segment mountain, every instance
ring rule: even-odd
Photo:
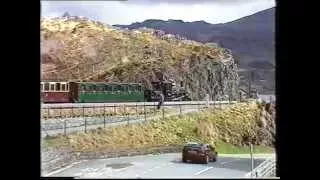
[[[158,29],[170,34],[178,34],[187,38],[193,40],[205,43],[213,42],[219,44],[219,46],[230,49],[233,55],[239,63],[241,69],[252,69],[256,73],[254,77],[265,76],[265,79],[255,79],[258,80],[263,80],[266,82],[265,87],[261,87],[261,91],[274,91],[275,86],[274,81],[275,53],[275,8],[271,8],[239,19],[231,22],[219,24],[211,24],[204,21],[186,22],[179,20],[170,20],[166,21],[153,19],[134,23],[130,25],[113,25],[118,27],[132,29],[137,29],[143,27]]]
[[[211,97],[220,98],[228,96],[234,99],[238,97],[239,93],[239,78],[237,72],[238,68],[230,52],[223,48],[216,46],[212,47],[195,41],[179,39],[179,37],[160,34],[155,30],[145,28],[137,30],[127,30],[114,27],[84,18],[69,16],[58,18],[45,18],[41,19],[41,68],[42,72],[41,76],[42,80],[86,81],[130,82],[138,82],[142,83],[147,87],[151,87],[151,82],[159,80],[172,80],[177,86],[177,91],[184,88],[193,100],[199,100],[204,98],[205,94],[211,95]]]
[[[118,27],[132,29],[136,29],[144,27],[162,30],[166,33],[171,34],[178,34],[187,38],[193,40],[205,43],[209,42],[213,42],[217,43],[221,46],[230,49],[234,55],[239,58],[241,68],[246,68],[250,67],[259,68],[264,68],[268,69],[274,66],[274,42],[275,22],[274,18],[275,8],[271,8],[257,13],[231,22],[220,24],[211,24],[204,21],[186,22],[179,20],[170,20],[166,21],[153,19],[147,20],[141,23],[137,22],[130,25],[113,25]],[[259,66],[257,62],[261,62],[261,66]]]

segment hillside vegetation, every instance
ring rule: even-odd
[[[150,81],[173,79],[179,86],[182,82],[193,99],[203,98],[206,93],[213,95],[220,96],[227,94],[231,97],[236,98],[239,78],[236,72],[237,68],[229,51],[219,47],[212,47],[193,41],[176,39],[169,36],[161,37],[155,35],[155,31],[151,29],[143,29],[130,31],[117,28],[83,18],[73,17],[65,17],[51,19],[45,18],[41,20],[41,56],[42,80],[93,81],[132,82],[141,82],[149,88],[151,85]]]
[[[231,106],[225,109],[210,109],[202,112],[194,113],[190,115],[171,117],[164,120],[156,120],[141,124],[132,124],[128,126],[121,126],[108,129],[100,129],[92,131],[89,133],[82,133],[45,139],[45,143],[47,147],[68,147],[73,149],[73,151],[88,152],[106,152],[119,151],[123,149],[134,148],[147,148],[157,146],[181,145],[186,142],[191,141],[195,141],[209,143],[215,146],[224,153],[232,151],[235,152],[240,148],[244,149],[248,146],[250,142],[261,147],[268,147],[270,152],[273,145],[275,127],[273,118],[270,112],[270,106],[268,109],[263,105],[251,102],[247,103],[239,103]]]

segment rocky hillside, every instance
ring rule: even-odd
[[[73,17],[62,17],[64,18],[44,19],[41,20],[41,57],[42,79],[48,80],[89,81],[132,82],[141,82],[150,87],[150,82],[154,80],[171,79],[176,82],[177,86],[183,85],[194,100],[202,99],[206,93],[219,98],[228,95],[232,98],[237,98],[239,79],[237,72],[237,67],[231,54],[228,50],[215,46],[208,46],[201,43],[184,39],[178,39],[169,34],[163,35],[152,29],[125,30],[89,20],[85,18]]]
[[[170,20],[166,21],[154,19],[151,19],[140,22],[133,23],[129,25],[115,25],[119,27],[131,29],[137,29],[143,27],[152,28],[161,30],[165,33],[177,34],[186,38],[205,43],[213,42],[218,44],[222,47],[230,49],[235,57],[238,61],[241,69],[248,69],[253,70],[254,74],[251,81],[261,93],[274,93],[275,89],[275,27],[275,8],[271,8],[239,19],[234,21],[220,24],[211,24],[203,21],[187,22],[180,20]],[[244,72],[239,74],[243,80],[243,84],[246,88],[248,79],[247,74],[249,72]]]
[[[181,20],[170,20],[166,21],[154,19],[151,19],[140,22],[133,23],[129,25],[114,25],[119,27],[131,29],[136,29],[144,27],[157,29],[165,32],[166,33],[177,34],[190,39],[204,43],[211,42],[217,43],[223,47],[230,49],[239,59],[241,68],[247,68],[270,69],[274,68],[275,62],[275,8],[272,8],[238,19],[234,21],[220,24],[211,24],[204,21],[185,22]]]

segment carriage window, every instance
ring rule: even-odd
[[[137,91],[140,92],[142,91],[142,87],[140,86],[138,86]]]
[[[127,86],[125,85],[121,85],[121,90],[122,92],[126,92],[127,90]]]
[[[91,85],[86,84],[85,87],[85,91],[92,91],[93,89]]]
[[[99,91],[104,91],[104,85],[102,84],[100,84],[96,86],[96,90]]]
[[[80,91],[85,91],[85,85],[80,85]]]
[[[95,85],[91,85],[91,91],[97,91],[97,86]]]
[[[66,91],[66,84],[61,84],[61,91]]]
[[[133,90],[133,86],[132,85],[128,85],[127,87],[129,92],[132,92]]]
[[[43,84],[41,82],[40,86],[40,90],[43,91]]]
[[[55,85],[54,84],[50,84],[50,91],[54,91],[55,90],[54,87]]]
[[[88,87],[84,84],[82,84],[81,87],[82,87],[82,91],[87,91],[88,89]]]
[[[69,84],[67,82],[66,87],[66,91],[69,91]]]
[[[112,92],[112,85],[106,85],[105,87],[106,91]]]
[[[115,88],[116,86],[115,91],[120,91],[121,89],[121,85],[116,85]]]
[[[49,83],[45,83],[44,88],[45,91],[49,91]]]
[[[132,85],[132,87],[131,91],[135,92],[136,90],[137,92],[137,86],[136,85]]]
[[[56,83],[56,91],[60,91],[61,89],[61,84],[60,83]]]

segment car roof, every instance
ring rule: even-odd
[[[186,145],[200,145],[200,143],[196,142],[187,142]]]
[[[202,147],[204,144],[205,146],[205,144],[194,142],[189,142],[187,143],[183,146],[187,146],[198,147]]]

